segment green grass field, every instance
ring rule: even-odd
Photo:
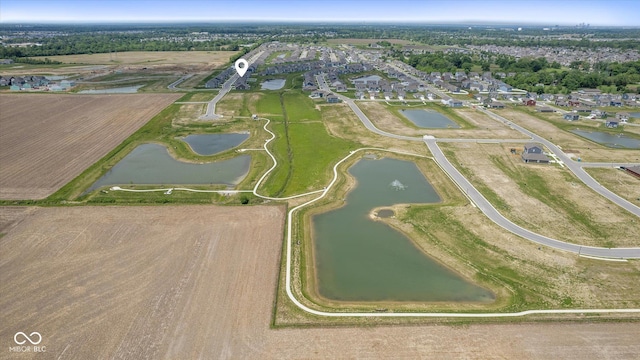
[[[257,112],[262,115],[274,114],[278,115],[282,115],[282,108],[280,102],[280,98],[279,93],[273,92],[264,92],[261,98],[255,104]]]
[[[306,94],[297,91],[295,92],[287,92],[283,94],[284,101],[289,121],[294,122],[309,120],[313,120],[317,121],[321,120],[321,112],[315,108],[315,104],[313,100],[309,98]]]
[[[302,93],[296,91],[288,93],[282,93],[282,98],[277,94],[280,107],[279,113],[283,115],[283,120],[275,120],[270,128],[276,135],[276,139],[272,142],[271,149],[278,161],[278,165],[268,178],[263,187],[263,191],[270,196],[288,196],[320,189],[328,184],[331,174],[331,167],[351,150],[357,148],[357,144],[353,142],[332,136],[328,133],[323,123],[320,122],[321,116],[320,112],[315,109],[315,103]],[[275,96],[270,95],[266,102],[263,97],[262,108],[268,107],[271,111],[275,111]]]

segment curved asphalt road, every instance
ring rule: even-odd
[[[551,238],[532,232],[517,225],[507,219],[495,209],[487,199],[483,197],[463,175],[450,163],[436,143],[436,139],[425,139],[424,141],[431,151],[434,158],[461,188],[465,190],[467,194],[481,211],[494,222],[505,229],[515,234],[539,244],[583,255],[598,257],[619,258],[640,258],[640,248],[602,248],[576,245]]]
[[[513,123],[507,119],[492,112],[483,109],[479,109],[489,116],[510,126],[524,134],[529,136],[536,142],[543,144],[561,160],[562,160],[569,170],[575,174],[582,182],[595,191],[626,210],[639,217],[640,217],[640,208],[607,189],[590,176],[582,167],[579,163],[575,162],[568,156],[556,145],[544,138],[520,126]]]
[[[377,134],[402,140],[419,141],[424,141],[432,153],[435,159],[440,165],[461,188],[466,190],[466,194],[487,217],[503,228],[519,236],[539,244],[581,255],[606,258],[640,259],[640,248],[603,248],[577,245],[544,236],[525,229],[508,220],[494,208],[491,204],[448,160],[437,145],[435,138],[427,139],[392,134],[378,129],[357,106],[353,100],[343,96],[339,96],[354,112],[367,129]],[[636,215],[640,217],[640,208],[623,199],[606,189],[585,172],[580,165],[572,160],[554,144],[530,131],[512,123],[508,120],[485,110],[488,115],[506,123],[523,133],[531,137],[533,141],[542,143],[559,157],[578,178],[595,191]]]

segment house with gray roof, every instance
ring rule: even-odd
[[[543,153],[542,146],[536,143],[528,143],[524,145],[524,150],[521,156],[522,160],[526,163],[549,163],[550,161],[548,157]]]

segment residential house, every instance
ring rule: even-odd
[[[522,160],[526,163],[534,162],[535,163],[549,163],[549,158],[543,154],[542,148],[539,144],[533,143],[528,143],[524,145],[524,150],[521,156]]]
[[[456,99],[451,99],[449,102],[448,106],[453,107],[462,107],[463,105],[463,101]]]
[[[547,106],[540,106],[542,107],[537,107],[536,110],[538,112],[552,113],[556,111],[552,108]]]
[[[626,172],[640,179],[640,166],[632,166],[630,167],[622,167]]]
[[[596,109],[592,111],[591,114],[594,115],[599,118],[606,118],[607,116],[607,112],[599,109]]]
[[[579,120],[579,114],[575,113],[567,113],[563,115],[563,119],[571,121],[574,121]]]
[[[609,128],[617,128],[619,124],[619,122],[617,119],[613,119],[607,119],[605,122],[605,126]]]
[[[483,91],[486,89],[484,84],[477,82],[474,81],[469,84],[469,89],[472,91]]]
[[[584,106],[579,106],[574,109],[575,112],[582,113],[591,113],[592,110],[588,107]]]
[[[460,91],[460,87],[449,83],[445,83],[441,86],[446,89],[450,91],[451,92],[456,93]]]
[[[513,89],[513,87],[505,83],[502,83],[498,85],[498,90],[502,92],[511,92]]]
[[[630,113],[626,112],[620,112],[618,113],[617,113],[615,118],[618,120],[623,121],[628,121],[630,117]]]
[[[495,109],[504,109],[505,107],[505,105],[503,103],[495,101],[491,101],[487,106],[490,108]]]
[[[325,97],[327,102],[330,103],[336,103],[340,102],[339,98],[335,95],[334,94],[330,94]]]
[[[312,98],[321,98],[325,97],[326,93],[324,91],[320,90],[314,90],[309,97]]]

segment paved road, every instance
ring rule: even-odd
[[[509,231],[515,234],[539,244],[583,255],[600,257],[623,258],[640,258],[640,248],[602,248],[582,246],[561,241],[544,236],[525,229],[508,220],[495,209],[488,200],[482,196],[464,176],[450,163],[436,143],[437,139],[425,139],[424,141],[431,151],[434,158],[451,177],[467,194],[481,211],[495,223]]]
[[[532,141],[532,138],[526,139],[494,139],[472,138],[468,139],[462,138],[437,138],[437,142],[460,142],[483,143],[527,143]]]
[[[575,162],[556,145],[544,138],[518,125],[503,117],[485,109],[478,109],[494,119],[505,123],[524,134],[530,136],[534,142],[543,144],[561,160],[568,169],[572,172],[586,185],[598,193],[636,216],[640,217],[640,208],[607,189],[590,176],[579,162]]]
[[[611,163],[591,162],[577,162],[576,164],[584,168],[585,167],[609,168],[621,167],[625,167],[640,166],[640,163]]]
[[[401,140],[416,141],[422,141],[422,137],[416,137],[399,135],[386,132],[379,129],[374,125],[355,103],[353,99],[347,97],[336,93],[334,93],[340,100],[347,104],[358,117],[367,129],[371,131],[380,135],[397,139]],[[328,86],[324,80],[325,79],[318,79],[318,82],[321,89],[328,91],[330,91]]]
[[[235,82],[241,77],[236,73],[232,76],[224,83],[222,88],[216,96],[208,103],[207,108],[205,114],[200,117],[200,119],[205,120],[215,120],[220,118],[221,116],[215,114],[216,105],[232,88]],[[249,59],[248,60],[249,65],[253,63],[264,51],[260,51]]]
[[[188,74],[181,77],[181,78],[168,85],[168,89],[173,90],[180,90],[177,88],[177,84],[178,85],[194,75],[195,74]]]
[[[480,193],[449,161],[444,155],[436,143],[439,139],[426,139],[392,134],[378,129],[357,106],[352,99],[338,95],[343,101],[347,103],[367,129],[375,133],[397,139],[413,141],[417,140],[424,141],[429,148],[438,163],[462,189],[464,189],[467,195],[485,215],[495,223],[512,233],[539,244],[581,255],[600,257],[632,259],[640,259],[640,248],[603,248],[584,246],[569,243],[541,235],[525,229],[508,220],[495,209]],[[580,165],[572,160],[555,145],[543,138],[489,111],[484,111],[488,115],[506,123],[530,137],[535,141],[542,143],[561,159],[573,173],[588,186],[636,215],[640,216],[640,208],[623,199],[606,189],[585,172]],[[462,141],[491,141],[487,139],[466,139]]]
[[[333,168],[333,178],[329,184],[323,191],[319,197],[312,199],[289,210],[287,217],[287,240],[286,259],[285,288],[287,295],[292,302],[301,309],[306,312],[320,316],[337,317],[446,317],[469,318],[518,317],[536,314],[599,313],[639,313],[640,309],[569,309],[547,310],[528,310],[519,312],[485,313],[445,313],[439,312],[435,313],[425,312],[389,312],[385,313],[377,312],[329,312],[316,310],[308,307],[297,299],[292,290],[291,280],[292,268],[293,230],[292,232],[293,215],[296,211],[317,201],[323,198],[337,181],[338,177],[338,173],[337,169],[342,163],[355,154],[360,151],[367,150],[377,150],[395,152],[391,150],[370,148],[363,148],[353,151],[341,160],[336,163]],[[581,249],[589,249],[600,250],[606,253],[607,249],[588,248],[570,244],[559,242],[555,240],[542,237],[545,241],[547,239],[553,242],[548,246],[554,246],[556,242],[562,245],[567,245],[577,247],[577,252],[574,248],[566,250],[581,253]],[[433,139],[430,143],[442,154]],[[640,258],[640,249],[628,249],[638,252]],[[527,232],[536,236],[541,236],[535,233]],[[467,180],[458,173],[462,180]],[[608,254],[599,256],[612,256]],[[623,249],[612,249],[615,250],[625,250]],[[490,210],[492,207],[488,203]]]

